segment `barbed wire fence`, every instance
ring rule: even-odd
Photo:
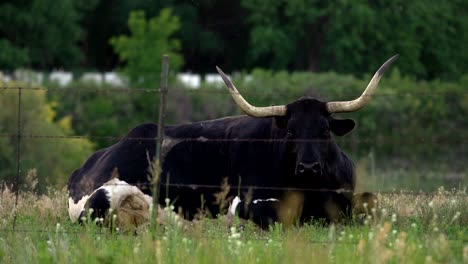
[[[14,180],[15,200],[15,208],[17,208],[19,193],[21,190],[20,184],[22,154],[21,147],[24,139],[51,140],[74,140],[79,139],[96,140],[100,139],[112,141],[126,140],[133,141],[151,141],[153,142],[162,141],[162,134],[158,137],[151,138],[145,137],[126,137],[118,135],[97,136],[95,135],[70,135],[62,136],[42,134],[38,133],[30,134],[23,132],[22,114],[23,108],[23,92],[26,91],[36,92],[40,91],[49,92],[72,92],[64,88],[50,88],[28,86],[8,86],[0,87],[0,91],[13,91],[17,92],[17,116],[16,133],[0,133],[0,138],[7,138],[16,139],[16,172]],[[162,99],[167,91],[162,85],[162,89],[130,88],[111,88],[113,87],[92,89],[88,88],[80,89],[80,92],[87,92],[99,94],[103,93],[112,95],[114,93],[146,93],[156,98],[158,95]],[[335,192],[340,193],[353,192],[350,190],[338,190],[324,189],[302,188],[289,188],[274,186],[263,186],[242,185],[235,187],[242,190],[280,190],[310,192]],[[228,139],[184,138],[177,138],[183,141],[205,142],[209,141],[214,142],[243,142],[247,143],[258,142],[273,143],[271,142],[284,141],[281,139],[257,139],[253,138],[245,139],[238,138]],[[147,184],[152,186],[159,185],[166,187],[170,186],[181,188],[205,188],[218,190],[222,187],[219,185],[199,184],[195,183],[191,184],[163,183],[158,181]],[[373,96],[387,96],[391,97],[408,96],[438,96],[442,94],[437,92],[417,93],[384,93],[380,92]],[[380,194],[428,195],[435,195],[437,192],[409,191],[381,191]],[[448,142],[448,139],[430,138],[419,138],[417,143],[436,144],[443,144]],[[214,93],[223,94],[229,97],[229,93],[226,89],[212,90],[197,90],[187,89],[186,92],[193,93]],[[466,135],[459,135],[449,140],[450,144],[467,144],[468,142]],[[375,143],[374,139],[351,138],[346,140],[358,143]],[[15,211],[12,230],[0,230],[0,232],[18,231],[19,232],[30,232],[27,230],[22,230],[16,229],[17,216]],[[378,140],[390,143],[395,143],[392,137],[382,138],[381,136]],[[452,92],[454,96],[468,94],[468,91],[464,92]],[[256,95],[260,94],[264,95],[268,92],[263,93],[253,92],[245,92],[245,94]],[[407,143],[403,140],[399,140],[398,144],[413,143],[410,138]],[[290,140],[298,142],[309,142],[313,140]],[[163,106],[167,103],[162,100],[159,105]],[[164,116],[164,110],[157,111]],[[460,193],[456,195],[461,195],[466,197],[466,193]],[[160,129],[164,129],[164,125],[160,125]],[[161,124],[163,119],[159,119]],[[87,158],[83,156],[83,161]],[[154,202],[158,202],[157,197]]]

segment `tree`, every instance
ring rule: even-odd
[[[184,56],[184,70],[205,73],[214,71],[214,65],[223,65],[239,69],[244,68],[248,48],[248,31],[245,21],[246,11],[241,6],[239,1],[223,1],[201,0],[196,1],[176,0],[159,1],[155,0],[115,0],[111,1],[100,1],[94,10],[86,14],[83,25],[86,31],[86,66],[104,70],[113,69],[119,62],[108,40],[113,36],[130,33],[127,27],[127,19],[131,11],[138,10],[143,10],[148,17],[156,17],[163,8],[170,8],[173,14],[180,18],[180,30],[173,35],[182,42],[181,52]]]
[[[262,0],[256,0],[250,1],[244,0],[241,5],[248,10],[247,20],[251,26],[250,35],[250,57],[249,65],[261,65],[265,67],[276,69],[297,68],[318,71],[320,65],[321,49],[324,37],[323,26],[326,20],[327,5],[319,0],[309,1],[305,0],[277,1],[274,2]]]
[[[84,159],[91,154],[93,145],[86,139],[68,139],[60,137],[74,134],[71,125],[71,119],[69,115],[54,121],[56,113],[53,107],[55,103],[47,102],[46,91],[26,90],[22,92],[21,107],[22,114],[21,123],[21,134],[25,136],[21,140],[20,171],[19,184],[24,183],[29,170],[35,169],[38,182],[37,191],[45,192],[47,187],[61,187],[65,186],[68,176],[83,163]],[[0,134],[17,135],[17,128],[18,90],[1,90],[0,95],[0,104],[3,108],[0,112]],[[14,183],[15,179],[17,162],[16,158],[17,150],[17,137],[0,137],[0,182]],[[24,83],[4,83],[0,82],[1,87],[23,87]],[[27,137],[27,135],[42,136],[49,136],[53,138]]]
[[[447,1],[428,4],[425,0],[409,1],[398,0],[394,1],[339,1],[331,3],[328,14],[329,23],[324,25],[326,33],[326,41],[325,52],[327,60],[321,61],[325,68],[359,75],[365,72],[371,72],[390,56],[396,53],[401,53],[397,66],[405,75],[409,75],[424,79],[432,79],[437,78],[449,80],[456,80],[468,70],[468,51],[464,47],[468,39],[464,32],[468,31],[468,4],[464,1]]]
[[[425,0],[405,1],[401,0],[391,1],[380,0],[376,1],[324,1],[290,0],[286,1],[244,0],[241,5],[248,10],[247,20],[250,26],[250,65],[281,69],[323,71],[334,70],[359,76],[373,71],[387,58],[397,53],[401,55],[397,66],[407,75],[425,79],[438,78],[452,80],[456,80],[464,73],[468,71],[468,50],[463,47],[467,44],[468,18],[468,5],[466,1],[447,1],[428,4]]]
[[[79,24],[82,14],[92,8],[96,1],[86,1],[86,5],[80,0],[65,0],[61,1],[47,0],[17,1],[7,0],[0,4],[0,45],[2,49],[2,55],[0,55],[0,64],[3,68],[12,69],[19,67],[29,67],[43,69],[57,67],[65,67],[76,66],[81,61],[82,55],[79,45],[79,41],[84,34]]]
[[[147,20],[144,11],[134,11],[130,13],[128,24],[131,36],[123,35],[111,38],[110,42],[115,51],[126,65],[122,69],[124,74],[128,76],[133,86],[140,87],[158,87],[159,83],[161,68],[161,59],[163,54],[168,54],[170,57],[171,70],[177,71],[183,63],[183,58],[179,53],[181,46],[180,41],[171,37],[180,29],[180,22],[178,17],[172,15],[170,9],[163,9],[158,16]]]

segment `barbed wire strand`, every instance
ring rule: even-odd
[[[84,92],[103,93],[115,92],[130,93],[159,93],[162,91],[157,88],[144,88],[112,87],[89,88],[85,87],[77,89],[75,88],[56,88],[34,87],[0,87],[0,90],[19,90],[42,91],[76,93]],[[439,91],[424,92],[378,91],[380,92],[372,95],[372,97],[385,96],[402,97],[413,96],[430,96],[453,95],[461,95],[468,94],[468,91],[448,91],[438,92]],[[191,89],[185,88],[182,90],[169,91],[168,94],[173,94],[182,91],[190,93],[220,94],[227,95],[231,93],[226,89],[228,88],[221,87],[217,89]],[[247,95],[278,95],[286,92],[291,95],[290,91],[243,91],[238,94]],[[360,91],[351,91],[349,92],[341,92],[337,94],[332,94],[335,96],[359,96]],[[305,90],[302,92],[316,92],[319,96],[323,92],[322,89],[316,89],[314,90]]]
[[[214,138],[210,139],[202,137],[194,138],[171,138],[171,140],[176,140],[182,142],[236,142],[251,143],[258,142],[262,143],[289,142],[296,143],[319,142],[339,142],[343,141],[347,142],[356,143],[421,143],[425,142],[438,144],[455,143],[463,143],[468,142],[468,138],[464,137],[450,137],[450,139],[436,137],[412,139],[408,139],[405,137],[380,137],[379,138],[367,139],[359,139],[355,138],[343,139],[295,139],[273,138],[264,139],[246,138]],[[101,136],[91,135],[87,136],[81,135],[68,135],[63,136],[53,135],[45,135],[23,134],[20,136],[24,139],[59,139],[82,140],[100,140],[145,141],[153,141],[157,140],[157,137],[137,137],[115,136]],[[0,138],[15,138],[19,135],[8,133],[0,133]]]
[[[341,194],[343,193],[360,194],[365,192],[356,192],[350,189],[340,189],[318,188],[283,187],[277,186],[242,185],[228,185],[230,189],[237,190],[267,190],[282,191],[305,192],[329,192]],[[433,196],[440,195],[441,191],[436,191],[392,190],[390,191],[380,190],[374,191],[365,191],[378,195],[411,195],[418,196],[416,195]],[[185,188],[195,190],[200,188],[211,189],[215,189],[217,190],[226,188],[226,186],[213,184],[182,183],[161,183],[162,186],[181,188]],[[449,192],[449,196],[467,196],[466,190],[452,189],[454,190],[443,190]],[[127,183],[139,187],[152,186],[152,183],[148,182],[141,182],[137,183]],[[105,186],[127,186],[126,184],[118,183],[105,183]],[[83,183],[69,183],[68,188],[76,186],[81,187]]]

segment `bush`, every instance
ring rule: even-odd
[[[93,148],[92,143],[86,139],[53,138],[54,136],[61,137],[74,134],[69,116],[64,116],[57,120],[55,117],[56,113],[53,107],[56,102],[47,102],[46,92],[42,90],[21,90],[21,97],[21,137],[20,162],[20,184],[25,184],[27,175],[34,178],[35,184],[28,184],[40,192],[44,192],[48,186],[64,186],[69,176],[83,161],[83,157],[89,156]],[[0,152],[0,182],[12,183],[16,176],[17,152],[18,106],[18,89],[8,89],[0,91],[0,104],[3,108],[0,112]],[[0,87],[25,87],[22,83],[0,83]]]

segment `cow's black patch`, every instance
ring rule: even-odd
[[[105,189],[101,189],[94,192],[94,193],[89,199],[87,208],[89,209],[93,209],[91,216],[92,219],[99,218],[104,218],[106,215],[110,207],[110,203],[107,196],[107,192]]]
[[[236,208],[236,212],[239,217],[245,219],[249,219],[251,220],[263,228],[267,228],[270,225],[275,223],[279,221],[277,210],[279,205],[279,200],[255,200],[254,202],[247,204],[245,202],[241,201]]]

